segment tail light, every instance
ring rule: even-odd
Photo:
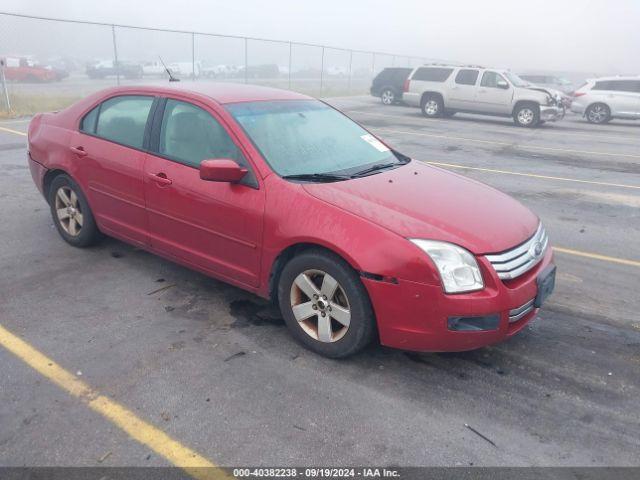
[[[404,82],[403,87],[403,92],[407,92],[409,91],[410,83],[410,79],[407,78]]]
[[[579,97],[587,94],[585,93],[587,92],[573,92],[573,96],[574,98]]]

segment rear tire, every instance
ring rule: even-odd
[[[424,96],[421,103],[421,107],[423,115],[428,118],[437,118],[442,116],[445,110],[444,105],[442,98],[438,95],[429,94]]]
[[[517,107],[514,111],[513,116],[514,123],[518,126],[526,128],[533,128],[539,125],[540,119],[540,110],[539,105],[532,103],[523,103]]]
[[[396,97],[395,93],[392,89],[388,88],[385,88],[381,93],[381,102],[385,105],[391,105],[395,103],[396,101]]]
[[[329,358],[342,358],[355,354],[371,342],[375,333],[375,323],[373,311],[368,294],[357,273],[341,258],[331,253],[319,249],[306,251],[292,258],[285,266],[280,276],[278,287],[278,300],[281,312],[290,331],[297,340],[312,351]]]
[[[585,115],[589,123],[599,124],[603,124],[608,123],[611,119],[611,115],[610,108],[606,104],[602,103],[595,103],[587,108]]]
[[[62,238],[68,243],[76,247],[84,248],[96,244],[103,236],[98,229],[93,215],[86,199],[79,186],[65,173],[54,178],[49,189],[48,199],[54,224]]]

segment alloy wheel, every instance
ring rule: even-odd
[[[58,220],[64,231],[71,236],[75,237],[79,235],[81,231],[83,223],[83,216],[77,195],[69,186],[62,186],[57,190],[55,198],[55,208]]]
[[[439,106],[437,101],[435,100],[428,100],[425,104],[424,110],[427,115],[432,116],[436,115],[438,112]]]
[[[534,111],[530,108],[523,108],[518,112],[517,116],[518,122],[522,125],[530,125],[533,121],[535,116]]]
[[[594,105],[589,109],[588,116],[589,120],[595,123],[603,123],[608,116],[607,108],[603,105]]]
[[[381,99],[383,104],[387,105],[391,105],[394,101],[395,97],[393,92],[389,90],[386,90],[382,92]]]
[[[335,342],[343,338],[349,328],[351,317],[351,312],[348,300],[344,290],[335,278],[322,270],[306,270],[296,277],[291,287],[290,300],[293,314],[299,325],[305,333],[315,340],[326,343]]]

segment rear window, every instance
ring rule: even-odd
[[[412,70],[411,68],[386,68],[379,73],[376,77],[376,81],[404,81],[408,76]]]
[[[443,82],[447,80],[451,74],[453,70],[452,68],[444,68],[426,67],[424,68],[420,68],[413,74],[412,80],[424,81]]]
[[[458,72],[454,81],[458,84],[471,85],[475,85],[478,77],[479,71],[477,70],[463,69]]]
[[[101,104],[100,110],[95,133],[98,136],[131,147],[141,149],[143,145],[144,133],[146,126],[147,120],[153,101],[153,97],[143,96],[122,96],[109,99]]]

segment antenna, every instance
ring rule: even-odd
[[[178,78],[174,77],[171,71],[165,64],[161,57],[159,55],[159,59],[163,66],[169,77],[169,81],[172,82],[178,82],[181,80]]]

